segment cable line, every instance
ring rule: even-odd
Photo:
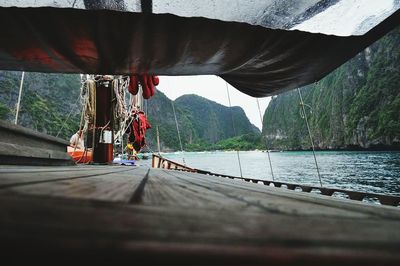
[[[73,112],[77,111],[72,107],[71,110],[66,118],[63,123],[61,127],[57,133],[56,136],[57,138],[68,121]],[[79,94],[77,99],[75,103],[74,102],[74,106],[78,104],[78,100],[79,101],[81,97],[80,94]]]
[[[179,129],[177,118],[175,110],[173,101],[171,99],[171,103],[173,110],[173,112],[175,120],[176,127],[178,135],[179,142],[182,154],[182,159],[185,166],[186,164],[185,159],[183,154],[184,152],[182,143]]]
[[[268,150],[267,135],[265,138],[265,145],[267,152],[269,163],[270,168],[272,177],[272,180],[275,181],[273,169],[271,161],[269,149]],[[260,99],[256,98],[259,114],[262,126],[263,128],[263,118],[261,112],[260,103],[259,105],[259,100]]]
[[[231,116],[232,123],[234,134],[235,137],[237,135],[233,116],[233,115],[230,96],[228,85],[227,81],[226,83],[225,81],[226,85],[227,95],[228,96],[229,106],[231,108],[229,108]],[[240,172],[240,176],[243,177],[241,163],[239,152],[238,148],[236,151],[237,152],[237,156]]]
[[[300,103],[306,124],[310,140],[312,147],[313,155],[319,180],[320,185],[322,188],[322,182],[320,174],[319,168],[316,157],[314,144],[311,132],[308,121],[304,106],[306,104],[304,104],[300,89],[298,87],[297,89],[300,99]]]
[[[22,90],[24,81],[25,72],[23,70],[21,77],[19,92],[18,100],[17,101],[16,112],[14,124],[17,125],[18,123],[18,119],[20,107],[21,98],[22,94]]]

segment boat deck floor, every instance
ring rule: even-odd
[[[0,166],[0,243],[2,256],[6,255],[15,262],[39,260],[56,264],[133,264],[140,261],[146,264],[205,265],[255,265],[259,264],[284,265],[400,265],[400,208],[375,205],[277,188],[234,180],[178,171],[124,166],[88,166],[54,167]]]

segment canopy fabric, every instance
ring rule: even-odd
[[[0,22],[2,26],[2,40],[0,44],[0,69],[46,72],[73,73],[120,74],[193,75],[215,74],[220,76],[232,85],[246,94],[258,97],[273,95],[285,90],[291,89],[317,81],[400,24],[400,10],[396,12],[364,35],[343,37],[290,30],[271,29],[246,23],[230,22],[198,17],[180,17],[169,14],[159,14],[124,12],[108,10],[90,10],[46,7],[34,8],[0,7]]]
[[[282,0],[0,0],[0,7],[45,7],[87,9],[103,9],[130,12],[140,12],[160,14],[171,14],[186,17],[201,17],[231,22],[241,22],[276,29],[298,29],[304,31],[342,36],[362,35],[388,17],[400,8],[400,0]]]

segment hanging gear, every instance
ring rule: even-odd
[[[139,87],[138,86],[138,80],[136,75],[131,75],[129,78],[129,85],[128,90],[132,95],[136,95],[138,92]]]
[[[129,79],[130,81],[128,91],[133,95],[137,95],[137,94],[139,90],[139,84],[141,85],[142,89],[143,99],[148,99],[153,96],[155,91],[155,86],[159,85],[159,80],[158,76],[148,75],[131,75]]]
[[[128,138],[129,142],[133,145],[134,149],[138,152],[146,145],[145,138],[146,130],[150,128],[151,128],[151,126],[146,117],[145,113],[142,111],[134,111],[133,116],[133,120],[131,124],[129,126]]]

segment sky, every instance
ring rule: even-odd
[[[170,99],[174,100],[180,96],[187,94],[195,94],[206,98],[216,102],[225,106],[229,106],[229,104],[226,87],[226,82],[219,77],[211,75],[206,75],[202,76],[160,76],[160,83],[157,87],[157,89],[164,93]],[[251,123],[258,127],[261,131],[262,126],[257,104],[256,98],[247,95],[242,93],[230,85],[228,85],[232,106],[239,106],[243,108]],[[270,100],[269,96],[264,98],[259,98],[261,113],[263,117],[266,108]]]
[[[323,12],[304,22],[296,26],[294,29],[313,32],[323,32],[327,34],[332,34],[344,36],[353,34],[357,34],[360,30],[359,26],[361,22],[367,23],[368,29],[381,21],[381,19],[389,15],[393,10],[394,0],[353,0],[351,1],[340,1]],[[229,106],[226,88],[226,82],[222,79],[216,76],[161,76],[158,89],[167,95],[167,97],[174,100],[180,96],[187,94],[196,94],[226,106]],[[232,106],[239,106],[243,108],[251,123],[261,129],[261,121],[257,105],[256,99],[240,92],[229,85]],[[259,98],[262,116],[270,100],[270,96],[265,98]]]
[[[298,25],[293,28],[299,30],[318,33],[319,32],[341,36],[358,35],[363,34],[376,25],[395,11],[394,6],[394,0],[356,0],[346,1],[342,0],[328,8],[323,12],[320,13]]]

